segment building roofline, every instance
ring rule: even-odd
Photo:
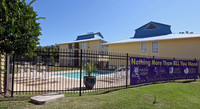
[[[169,35],[164,35],[152,37],[146,38],[131,38],[117,41],[109,43],[102,44],[105,45],[118,44],[127,43],[142,42],[153,41],[166,40],[181,39],[196,38],[200,38],[200,34],[167,34]],[[177,36],[178,35],[180,36]]]
[[[100,40],[105,42],[106,44],[107,42],[107,41],[100,39],[96,39],[92,38],[94,39],[81,40],[69,41],[71,42],[56,44],[58,45],[62,45],[75,43],[84,42],[93,41]]]
[[[99,34],[103,35],[99,32],[93,32],[89,33],[80,35],[77,36],[82,36],[95,34]]]
[[[90,33],[79,35],[77,36],[83,36],[87,35],[96,34],[92,32]]]
[[[90,33],[79,35],[78,35],[76,40],[80,37],[86,37],[84,36],[94,35],[94,39],[96,34],[97,34],[103,39],[104,38],[102,34],[99,32],[92,32]]]
[[[163,25],[171,27],[171,25],[169,25],[165,24],[152,21],[148,22],[150,23],[147,23],[140,27],[134,30],[136,31],[141,28],[151,23],[154,23]]]

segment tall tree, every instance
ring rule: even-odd
[[[43,46],[38,46],[36,51],[35,51],[37,55],[37,56],[41,56],[41,61],[46,62],[54,62],[54,61],[58,62],[59,60],[59,45],[58,47],[55,43],[55,45]]]
[[[37,22],[37,20],[41,19],[45,19],[41,17],[37,17],[38,15],[33,9],[33,7],[31,5],[32,3],[36,1],[37,0],[32,0],[29,4],[24,1],[26,0],[1,0],[0,3],[0,50],[1,53],[5,53],[19,55],[32,55],[33,53],[33,51],[39,43],[39,35],[41,35],[41,30],[40,23]]]

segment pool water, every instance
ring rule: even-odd
[[[62,76],[70,78],[80,79],[80,72],[72,72],[71,73],[67,73],[57,74],[54,75],[58,76]],[[113,73],[113,71],[93,71],[95,72],[90,75],[93,76],[98,76],[102,75],[109,74]],[[86,72],[82,72],[82,79],[83,79],[85,75],[86,77]]]

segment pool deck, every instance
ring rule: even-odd
[[[42,74],[49,75],[53,75],[52,77],[46,78],[32,78],[28,76],[26,76],[22,73],[19,73],[15,74],[14,89],[14,91],[48,91],[52,90],[69,91],[79,91],[80,85],[80,79],[77,79],[60,76],[56,76],[53,74],[58,74],[76,72],[80,72],[80,70],[69,70],[71,71],[67,71],[49,72],[45,72]],[[125,86],[126,84],[126,82],[125,71],[122,71],[120,72],[109,74],[98,76],[96,78],[96,83],[94,87],[94,89],[101,89],[105,88],[121,86]],[[84,91],[85,87],[85,86],[83,82],[83,79],[81,79],[81,86]],[[128,75],[128,84],[130,84],[130,75]],[[130,74],[129,72],[128,74]],[[86,89],[85,91],[87,91]],[[37,73],[36,74],[37,76]],[[121,75],[122,74],[124,75]]]

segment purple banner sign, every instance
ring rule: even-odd
[[[155,82],[160,81],[176,80],[181,79],[197,79],[198,73],[198,68],[199,64],[198,61],[174,60],[159,59],[147,58],[134,57],[130,57],[130,84],[133,85],[147,83]]]

